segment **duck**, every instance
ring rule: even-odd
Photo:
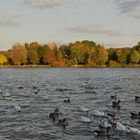
[[[59,119],[57,125],[58,123],[58,125],[63,127],[64,130],[68,124],[66,120],[66,118],[62,118],[64,119]]]
[[[49,118],[52,118],[54,122],[58,117],[59,119],[60,112],[58,108],[57,108],[54,110],[55,111],[49,114]]]
[[[140,96],[135,96],[135,101],[140,102]]]
[[[110,127],[105,128],[103,131],[103,129],[101,130],[96,130],[94,131],[94,135],[99,136],[110,136],[111,134],[112,128]]]
[[[140,134],[140,130],[136,128],[128,127],[127,132],[135,133]]]
[[[34,91],[34,94],[39,94],[37,93],[41,90],[39,89],[36,91]]]
[[[136,113],[134,112],[130,112],[131,116],[129,116],[133,119],[139,119],[140,117],[140,112]]]
[[[2,98],[5,100],[12,100],[12,98],[11,94],[7,93],[2,93]]]
[[[89,109],[81,106],[80,109],[80,110],[84,112],[88,112],[89,110]]]
[[[114,99],[116,100],[112,101],[112,107],[117,108],[119,109],[117,110],[119,110],[121,106],[120,107],[121,100],[119,99]]]
[[[104,128],[111,127],[111,124],[106,120],[100,120],[99,127],[100,128]]]
[[[116,99],[117,98],[116,93],[115,95],[111,95],[111,99]]]
[[[87,117],[81,116],[81,121],[83,122],[90,123],[91,121],[89,117]]]
[[[64,99],[64,103],[70,103],[71,102],[69,98],[65,100]]]
[[[21,108],[19,103],[18,106],[16,103],[14,106],[16,111],[19,112],[21,112]]]

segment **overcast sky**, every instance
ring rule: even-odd
[[[131,47],[136,44],[140,39],[140,0],[0,0],[0,50],[6,50],[12,47],[13,44],[18,42],[22,43],[36,41],[40,43],[48,43],[53,41],[61,43],[73,42],[77,40],[92,40],[98,43],[101,43],[105,45],[105,47]]]

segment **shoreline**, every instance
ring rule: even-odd
[[[106,66],[92,66],[78,65],[67,66],[63,66],[59,67],[61,66],[56,66],[42,65],[19,65],[21,66],[13,65],[0,65],[0,68],[140,68],[140,65],[132,65],[118,66],[114,67],[116,66],[112,67]]]

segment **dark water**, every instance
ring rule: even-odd
[[[138,120],[131,120],[129,112],[132,111],[140,111],[140,103],[136,103],[134,100],[134,95],[140,95],[140,69],[125,68],[121,69],[96,69],[88,68],[84,69],[66,68],[38,68],[34,69],[30,68],[26,69],[15,69],[17,68],[9,69],[0,69],[0,88],[12,95],[12,99],[11,101],[0,99],[0,140],[92,140],[96,139],[101,140],[140,140],[140,134],[117,133],[109,137],[95,137],[93,131],[98,128],[98,122],[97,118],[94,118],[93,113],[95,109],[102,109],[106,111],[112,111],[116,113],[119,121],[125,125],[137,128],[140,130],[140,124],[137,123]],[[54,111],[57,106],[62,113],[62,117],[66,117],[68,121],[68,125],[65,130],[53,123],[49,117],[49,113]],[[122,106],[120,110],[115,109],[111,107],[111,102],[110,95],[115,94],[121,98],[122,102]],[[86,123],[81,121],[81,116],[87,116],[90,115],[91,123]],[[16,112],[13,106],[15,103],[21,105],[22,111],[20,112]],[[33,92],[32,86],[36,86],[41,89],[39,93],[35,95]],[[79,111],[81,106],[89,108],[89,113]],[[72,102],[69,104],[64,103],[63,100],[67,99],[68,97]],[[87,82],[87,85],[84,83]]]

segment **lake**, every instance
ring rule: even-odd
[[[0,139],[3,140],[92,140],[96,139],[101,140],[139,140],[140,134],[134,133],[129,134],[124,132],[118,132],[114,134],[109,137],[104,136],[100,137],[95,136],[94,132],[98,127],[99,119],[94,117],[94,110],[104,110],[104,112],[112,112],[116,113],[117,118],[122,124],[136,128],[140,130],[140,124],[136,122],[140,120],[130,118],[130,112],[136,111],[136,112],[140,111],[140,103],[136,103],[134,99],[136,95],[140,96],[140,68],[71,68],[0,68],[0,89],[7,93],[10,93],[12,97],[12,100],[5,100],[0,97]],[[68,126],[64,129],[60,126],[59,126],[49,118],[49,113],[54,111],[58,107],[62,113],[61,118],[65,117],[68,122]],[[115,94],[120,97],[121,101],[122,101],[120,110],[111,107],[112,102],[110,96]],[[16,112],[14,108],[15,104],[21,104],[21,112]],[[83,122],[81,119],[82,116],[86,117],[90,117],[91,121],[90,123]],[[85,112],[81,111],[80,107],[88,108],[90,112]],[[64,100],[69,98],[71,101],[71,103],[64,103]],[[36,89],[40,89],[39,94],[34,94]]]

